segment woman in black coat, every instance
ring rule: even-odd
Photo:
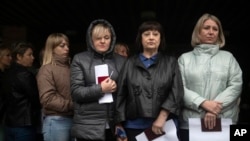
[[[137,54],[129,58],[123,67],[118,80],[118,86],[115,117],[117,125],[126,130],[128,141],[136,141],[135,137],[149,127],[156,135],[161,135],[165,132],[163,129],[166,120],[173,118],[178,128],[178,122],[177,118],[180,113],[181,103],[184,93],[181,75],[178,66],[177,60],[173,57],[167,55],[162,51],[165,47],[165,40],[164,31],[162,28],[161,24],[155,21],[145,21],[139,28],[136,40],[136,47],[139,49]]]
[[[4,93],[5,97],[5,122],[4,120],[5,128],[5,135],[6,141],[36,141],[36,135],[37,129],[40,119],[40,106],[39,97],[35,75],[31,72],[28,68],[32,66],[34,59],[32,45],[28,43],[20,42],[14,48],[12,52],[13,63],[10,68],[6,73],[6,80],[4,84],[5,89]]]

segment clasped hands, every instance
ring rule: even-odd
[[[222,103],[217,101],[215,101],[205,100],[201,105],[201,107],[207,111],[205,114],[204,119],[204,123],[206,128],[211,129],[213,129],[216,125],[216,119],[220,113],[223,107],[222,108]]]

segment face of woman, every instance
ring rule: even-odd
[[[201,43],[210,44],[215,44],[218,38],[219,30],[219,28],[215,21],[214,21],[210,19],[209,19],[205,21],[201,29],[200,33],[200,37]]]
[[[142,33],[142,44],[145,51],[145,49],[148,50],[158,50],[160,44],[161,38],[160,32],[156,30],[149,30]]]
[[[10,66],[12,58],[11,55],[10,51],[6,50],[7,51],[4,51],[3,55],[0,59],[0,65],[1,63],[3,67],[7,67]]]
[[[127,48],[124,46],[122,45],[118,47],[117,52],[119,54],[126,57],[128,56],[127,52]]]
[[[69,47],[68,43],[64,40],[63,39],[62,43],[55,47],[53,51],[54,51],[54,53],[62,57],[68,57],[69,53]]]
[[[24,54],[22,55],[24,56],[19,55],[18,53],[17,58],[17,63],[18,63],[26,67],[31,67],[33,63],[34,60],[33,51],[31,48],[28,48]]]
[[[107,31],[105,32],[101,35],[99,36],[95,35],[95,37],[93,34],[92,38],[93,44],[97,52],[102,53],[103,53],[107,52],[110,46],[111,42],[111,33]]]

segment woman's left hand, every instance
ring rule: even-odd
[[[208,112],[205,114],[204,121],[205,127],[209,129],[213,129],[214,128],[216,124],[216,120],[217,116],[215,114]]]

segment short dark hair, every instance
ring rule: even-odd
[[[17,56],[18,54],[22,56],[24,55],[24,54],[27,50],[27,49],[31,48],[33,51],[33,45],[31,43],[22,41],[20,42],[14,43],[12,46],[12,55],[13,61],[16,61],[17,60]]]
[[[148,30],[155,30],[159,31],[160,35],[161,35],[161,39],[160,44],[158,50],[159,51],[164,51],[165,49],[166,43],[164,30],[162,26],[159,22],[155,21],[145,21],[139,26],[136,39],[136,47],[138,52],[142,52],[143,51],[142,40],[142,33]]]

